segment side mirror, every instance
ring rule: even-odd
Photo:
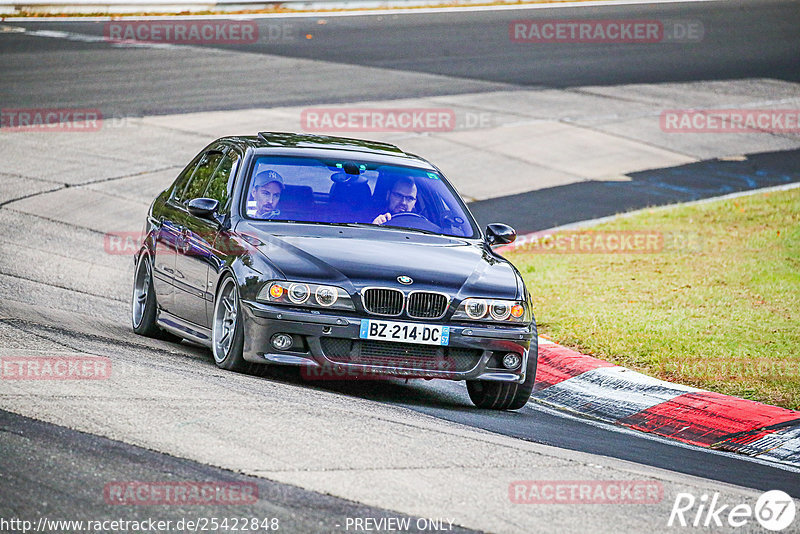
[[[219,202],[217,200],[209,198],[196,198],[189,201],[187,205],[189,212],[193,215],[201,218],[215,220],[214,216],[219,206]]]
[[[499,223],[492,223],[487,226],[486,231],[487,240],[490,245],[508,244],[514,242],[517,236],[516,231],[511,227],[505,224]]]

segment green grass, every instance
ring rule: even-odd
[[[794,409],[800,409],[800,213],[800,188],[787,191],[763,193],[706,204],[651,210],[593,227],[591,231],[656,231],[665,235],[663,250],[653,253],[568,253],[556,254],[529,247],[506,255],[522,273],[531,292],[540,335],[583,352],[662,379]]]

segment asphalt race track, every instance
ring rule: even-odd
[[[102,139],[74,134],[0,133],[0,249],[0,355],[51,353],[101,355],[113,359],[113,379],[89,384],[0,383],[0,518],[129,519],[235,515],[279,518],[282,532],[345,532],[348,518],[455,518],[453,530],[506,532],[557,531],[632,532],[664,530],[677,492],[719,493],[726,503],[753,502],[763,490],[780,489],[800,500],[800,471],[736,455],[697,448],[571,416],[533,402],[514,414],[474,410],[462,383],[403,381],[305,383],[294,370],[274,370],[259,378],[218,371],[209,352],[186,343],[176,344],[134,336],[129,319],[131,256],[110,254],[102,245],[105,232],[140,229],[148,203],[211,138],[199,124],[223,120],[213,113],[254,109],[461,96],[477,101],[484,95],[555,91],[564,98],[599,97],[618,107],[609,92],[630,84],[646,84],[666,107],[676,93],[701,86],[707,107],[726,107],[752,96],[764,106],[797,108],[800,95],[800,10],[795,2],[766,0],[400,15],[279,17],[257,19],[264,36],[279,27],[283,36],[250,45],[180,46],[117,45],[103,40],[104,22],[0,22],[0,103],[3,108],[98,108],[110,119],[142,118],[142,128],[101,133]],[[625,179],[557,181],[472,198],[472,209],[482,224],[503,218],[522,233],[650,206],[800,181],[800,135],[781,135],[765,142],[737,136],[723,152],[747,155],[723,160],[709,154],[662,158],[669,163],[625,174]],[[536,47],[508,41],[508,25],[512,20],[557,18],[700,20],[705,31],[702,41],[649,45],[577,44]],[[656,479],[664,485],[664,499],[656,505],[573,507],[509,505],[509,482],[534,479]],[[117,507],[103,500],[104,485],[117,480],[216,480],[256,484],[260,500],[234,511],[218,506]],[[395,142],[421,152],[431,138],[408,136]],[[434,143],[424,156],[438,162]],[[564,107],[564,116],[578,116],[583,111]]]
[[[755,154],[743,161],[729,161],[709,160],[679,166],[631,173],[631,181],[619,182],[588,181],[535,190],[530,192],[493,198],[471,203],[470,209],[480,224],[485,225],[496,220],[496,213],[504,213],[504,221],[522,233],[548,229],[577,222],[612,216],[618,213],[647,207],[694,201],[760,188],[779,186],[798,181],[796,170],[800,157],[800,151],[791,150]],[[569,210],[564,209],[565,205],[571,206]]]
[[[270,18],[258,21],[267,42],[239,45],[238,50],[249,53],[232,66],[225,56],[173,48],[154,50],[110,47],[104,40],[104,23],[23,23],[26,29],[56,31],[99,37],[100,43],[3,33],[0,69],[14,75],[0,86],[0,99],[6,107],[37,106],[44,98],[50,106],[103,107],[109,114],[140,115],[241,108],[376,100],[495,90],[512,87],[569,87],[768,77],[788,81],[800,81],[796,60],[800,41],[800,14],[793,2],[768,0],[736,1],[550,10],[493,11],[444,15],[397,15],[353,17]],[[702,41],[694,43],[664,43],[658,46],[617,44],[556,44],[538,48],[509,41],[508,24],[515,19],[549,19],[556,13],[559,18],[698,20],[705,31]],[[285,38],[269,39],[270,28],[280,28]],[[280,61],[264,58],[265,53],[285,59]],[[234,46],[218,45],[219,49],[238,49]]]
[[[13,495],[3,492],[4,501],[13,499],[16,516],[42,514],[49,517],[101,517],[118,517],[114,505],[106,504],[98,508],[91,481],[99,477],[109,480],[152,480],[167,478],[171,481],[219,480],[224,482],[256,485],[259,498],[255,503],[236,511],[245,516],[278,518],[284,530],[295,532],[331,531],[345,525],[348,517],[399,517],[396,514],[263,479],[235,474],[227,471],[153,452],[0,411],[3,431],[0,436],[5,453],[0,461],[4,475],[4,489],[13,488],[17,490]],[[178,521],[186,516],[186,510],[164,505],[155,509],[132,508],[124,517],[129,520],[142,520],[155,515],[161,520]],[[211,517],[225,515],[225,506],[204,507],[203,513]],[[40,464],[52,466],[47,472],[31,472],[31,467]],[[56,469],[54,477],[52,467],[69,465],[69,469]],[[453,532],[471,532],[455,526]],[[408,518],[413,526],[418,518]],[[45,480],[49,483],[32,483]],[[413,532],[425,531],[409,529]]]

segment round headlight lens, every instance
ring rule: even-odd
[[[282,297],[284,293],[284,290],[282,286],[276,283],[275,283],[270,286],[269,292],[270,296],[274,298],[274,299],[278,299]]]
[[[468,317],[472,319],[479,319],[485,316],[488,308],[486,301],[479,299],[469,299],[465,305],[465,311]]]
[[[511,313],[511,307],[509,303],[504,301],[493,301],[490,310],[490,314],[493,319],[500,321],[507,319]]]
[[[519,318],[523,316],[525,311],[525,310],[524,306],[518,303],[514,304],[511,308],[511,316],[515,318]]]
[[[289,288],[288,293],[288,297],[290,301],[296,304],[301,304],[307,301],[309,297],[310,293],[309,287],[305,284],[293,283]]]
[[[322,306],[330,306],[334,304],[338,298],[338,292],[336,288],[328,286],[321,286],[316,289],[315,296],[318,304]]]

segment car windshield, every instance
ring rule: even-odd
[[[339,224],[368,224],[380,227],[404,228],[419,231],[467,238],[476,236],[476,229],[461,200],[438,172],[417,168],[345,159],[339,160],[326,160],[307,157],[263,156],[256,159],[248,181],[245,211],[247,217],[266,220]]]

